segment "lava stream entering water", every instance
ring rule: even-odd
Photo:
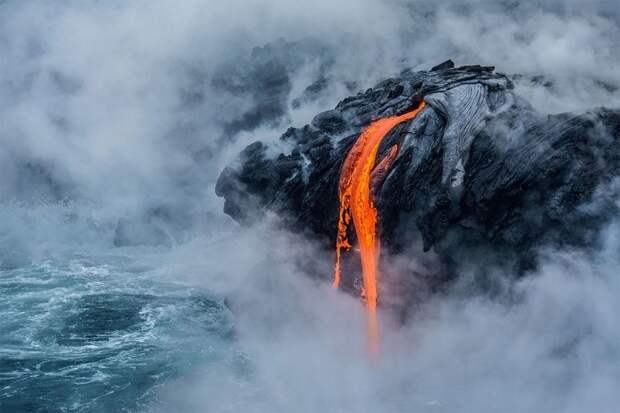
[[[379,340],[376,310],[377,304],[377,290],[378,260],[380,253],[380,241],[377,235],[378,214],[373,201],[371,191],[377,180],[382,179],[387,173],[396,156],[398,148],[394,145],[387,156],[375,167],[377,151],[382,140],[396,125],[414,118],[426,105],[423,100],[416,109],[402,115],[383,118],[372,123],[363,131],[347,155],[342,167],[339,184],[339,213],[338,232],[336,244],[336,260],[333,287],[338,289],[341,279],[340,261],[342,249],[348,250],[352,247],[347,235],[349,224],[353,221],[359,246],[363,277],[363,288],[362,295],[366,301],[368,316],[368,330],[369,350],[373,355],[378,352]]]

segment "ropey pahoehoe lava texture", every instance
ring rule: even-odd
[[[280,153],[262,142],[252,143],[243,150],[235,163],[225,168],[218,180],[215,192],[225,198],[225,212],[239,222],[251,223],[269,209],[284,217],[292,228],[303,228],[332,247],[338,231],[340,175],[347,155],[364,129],[376,120],[406,113],[426,103],[417,116],[398,124],[384,137],[378,148],[375,167],[380,182],[370,182],[378,216],[378,233],[387,254],[408,251],[420,240],[420,254],[433,249],[448,269],[476,266],[482,275],[486,268],[499,267],[519,276],[536,267],[537,255],[544,247],[595,249],[599,229],[619,212],[613,200],[618,187],[615,183],[620,170],[620,110],[600,108],[577,114],[568,113],[549,115],[536,110],[516,92],[511,77],[495,72],[493,67],[477,66],[455,67],[450,60],[427,71],[404,71],[397,77],[384,80],[374,87],[343,100],[334,109],[318,114],[308,126],[288,129],[281,137],[278,147],[289,145],[290,153]],[[456,271],[442,271],[437,280],[452,276]],[[383,159],[390,159],[391,167],[380,166]]]

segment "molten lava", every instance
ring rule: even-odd
[[[378,353],[378,329],[376,312],[377,300],[378,259],[380,254],[380,241],[377,235],[378,215],[372,197],[373,193],[385,177],[397,155],[398,147],[394,145],[387,156],[375,167],[378,148],[383,139],[396,125],[414,118],[425,106],[424,100],[416,109],[402,115],[383,118],[372,123],[363,131],[349,152],[342,166],[339,184],[339,213],[338,232],[336,244],[336,260],[333,287],[338,289],[341,279],[340,259],[342,249],[348,250],[352,247],[347,235],[349,224],[353,221],[359,246],[363,277],[363,286],[362,295],[366,302],[368,313],[368,326],[369,348],[371,353]]]

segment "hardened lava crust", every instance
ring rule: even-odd
[[[301,229],[330,245],[335,240],[338,220],[338,184],[342,165],[349,151],[366,126],[380,118],[402,114],[419,106],[422,99],[426,104],[418,116],[395,127],[382,141],[376,158],[379,163],[396,144],[398,151],[389,171],[373,194],[379,217],[379,235],[388,253],[400,253],[417,249],[422,253],[432,250],[449,266],[468,266],[484,263],[483,268],[502,267],[518,276],[536,267],[538,253],[546,248],[578,248],[586,251],[597,246],[601,229],[619,213],[614,199],[620,188],[616,179],[620,170],[620,109],[597,108],[581,113],[544,114],[538,111],[516,92],[512,79],[488,66],[455,66],[450,60],[427,71],[404,71],[397,77],[386,79],[372,88],[342,100],[334,109],[318,114],[308,126],[288,129],[274,145],[256,141],[246,147],[235,162],[223,170],[216,185],[216,193],[225,199],[225,212],[238,222],[250,224],[268,210],[276,212],[293,228]]]

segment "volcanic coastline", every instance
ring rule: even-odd
[[[425,71],[404,70],[398,77],[385,79],[374,87],[342,100],[335,108],[316,115],[309,125],[288,129],[279,140],[291,150],[280,154],[261,141],[248,145],[234,162],[223,170],[217,182],[216,193],[225,199],[224,211],[241,224],[251,224],[269,210],[283,217],[288,227],[312,234],[329,249],[333,249],[339,232],[341,177],[347,157],[365,129],[378,120],[402,115],[424,105],[416,116],[393,125],[378,145],[372,169],[377,172],[372,183],[372,200],[378,216],[377,231],[386,256],[400,253],[435,254],[442,265],[427,280],[432,289],[450,281],[463,269],[472,270],[480,284],[488,283],[490,270],[499,268],[514,277],[521,277],[536,268],[540,252],[546,248],[591,250],[597,248],[599,231],[619,213],[613,194],[618,192],[617,178],[620,165],[620,109],[596,108],[583,113],[546,114],[538,111],[514,90],[513,76],[502,74],[487,66],[456,66],[448,61]],[[364,289],[354,278],[341,282],[346,290]]]

